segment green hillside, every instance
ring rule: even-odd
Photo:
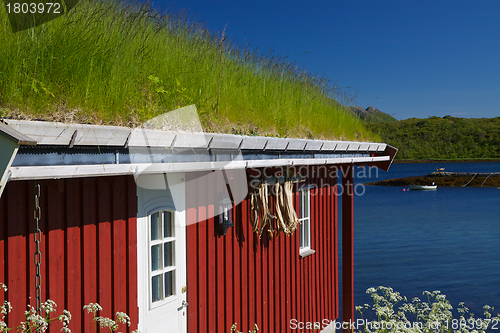
[[[378,140],[363,124],[334,99],[344,93],[330,83],[330,79],[309,73],[283,57],[267,55],[239,46],[219,33],[213,33],[203,25],[193,22],[182,14],[158,12],[148,4],[126,4],[112,1],[83,0],[67,14],[43,25],[13,34],[4,7],[0,5],[0,116],[7,117],[125,125],[135,126],[164,112],[195,103],[206,131],[300,137],[360,140]]]
[[[365,109],[358,106],[351,106],[350,111],[356,115],[362,120],[368,122],[393,122],[397,121],[397,119],[388,114],[381,111],[372,106],[370,106]]]
[[[467,159],[490,158],[500,158],[500,117],[492,118],[469,119],[446,116],[442,118],[434,117],[423,119],[414,118],[395,122],[381,123],[373,123],[368,126],[375,132],[379,133],[384,141],[398,148],[397,159],[414,159],[418,160],[427,159]]]

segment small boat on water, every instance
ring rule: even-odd
[[[437,189],[437,185],[409,185],[409,188],[412,190],[435,190]]]
[[[446,169],[444,168],[438,168],[435,170],[439,171],[443,171]]]

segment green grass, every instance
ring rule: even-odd
[[[343,96],[343,92],[324,77],[319,77],[299,68],[285,57],[265,56],[254,50],[237,46],[234,42],[208,30],[204,25],[192,22],[181,13],[160,12],[145,4],[128,4],[112,1],[82,0],[71,12],[43,25],[13,34],[4,7],[0,5],[0,115],[13,117],[126,125],[133,126],[173,109],[192,104],[197,106],[204,128],[210,131],[300,137],[360,140],[378,140],[379,136],[372,134],[335,99]]]

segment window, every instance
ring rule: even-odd
[[[174,214],[169,211],[159,211],[149,216],[149,247],[150,269],[149,273],[150,293],[150,303],[155,306],[171,296],[175,295],[175,280],[176,276],[175,255],[175,244],[176,240],[175,235]]]
[[[301,257],[304,257],[314,253],[315,251],[311,249],[311,237],[310,233],[311,229],[310,198],[310,188],[306,187],[302,187],[299,192],[299,219],[300,223],[299,228],[299,253]]]

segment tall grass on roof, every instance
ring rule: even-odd
[[[196,104],[206,130],[249,134],[255,131],[259,133],[292,137],[315,137],[362,140],[371,138],[359,120],[344,111],[342,105],[334,99],[342,94],[327,78],[313,75],[283,57],[261,54],[254,50],[237,46],[234,42],[208,30],[205,24],[191,21],[181,12],[158,11],[147,3],[128,3],[111,1],[81,0],[73,10],[59,18],[40,26],[12,34],[4,6],[0,7],[0,113],[26,117],[60,120],[68,118],[78,121],[135,125],[181,106]]]

